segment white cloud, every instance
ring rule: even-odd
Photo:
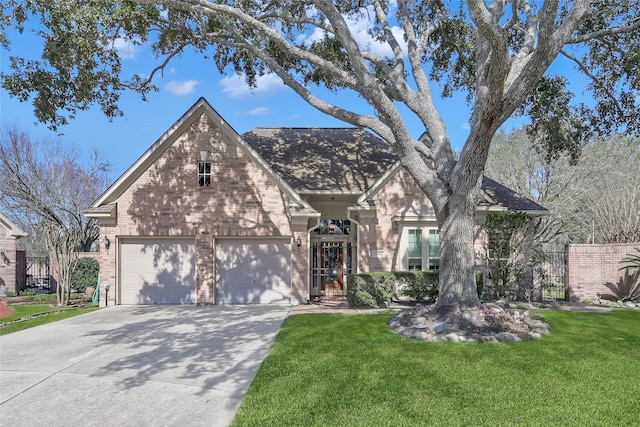
[[[183,81],[179,81],[173,80],[165,85],[165,90],[173,94],[178,96],[182,96],[190,94],[195,91],[195,87],[200,83],[195,80]]]
[[[113,41],[113,45],[122,59],[134,59],[141,50],[141,46],[137,45],[130,40],[119,37]]]
[[[260,97],[264,97],[272,94],[285,87],[282,81],[277,75],[271,73],[257,77],[256,87],[254,88],[248,86],[243,75],[236,74],[222,78],[220,82],[224,94],[232,98],[239,98],[251,96]]]
[[[379,41],[372,38],[368,31],[373,26],[372,19],[375,14],[373,9],[370,5],[367,9],[363,9],[361,13],[350,16],[345,16],[346,22],[355,40],[361,49],[372,53],[381,57],[393,57],[393,51],[388,43]],[[316,28],[310,35],[298,38],[298,41],[309,45],[324,38],[325,34],[323,30]],[[391,25],[391,30],[406,56],[408,51],[406,42],[404,40],[404,33],[402,28],[397,25]],[[388,15],[390,23],[394,19],[392,15],[397,5],[396,1],[389,2],[390,9]]]
[[[264,115],[268,113],[270,111],[268,107],[258,107],[254,109],[253,109],[248,112],[248,115]]]
[[[461,129],[465,131],[470,131],[470,126],[469,122],[463,122],[460,126]]]

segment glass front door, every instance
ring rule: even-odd
[[[346,295],[346,275],[352,272],[352,246],[348,239],[317,239],[312,241],[312,255],[311,284],[310,297],[331,296],[341,296]]]

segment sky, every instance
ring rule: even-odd
[[[220,74],[212,61],[204,59],[201,54],[186,52],[175,60],[153,81],[160,91],[149,94],[146,103],[137,93],[123,93],[119,106],[125,115],[109,121],[97,106],[79,113],[71,123],[58,129],[59,134],[49,131],[45,125],[37,123],[31,104],[11,98],[5,90],[0,89],[0,121],[2,126],[11,126],[28,133],[35,139],[58,138],[79,149],[81,162],[87,162],[94,149],[112,165],[112,179],[116,179],[132,164],[201,97],[205,98],[220,115],[240,134],[257,127],[344,127],[349,125],[315,110],[274,76],[269,75],[259,78],[257,88],[248,88],[242,77],[230,73]],[[469,132],[468,121],[469,109],[463,94],[448,99],[437,99],[436,104],[446,124],[455,149],[460,150]],[[9,30],[8,36],[12,49],[10,53],[1,48],[0,69],[8,71],[10,54],[38,60],[41,53],[41,41],[27,30],[22,34]],[[136,73],[148,75],[161,61],[154,58],[148,48],[123,44],[118,47],[122,59],[124,75]],[[367,108],[362,100],[353,95],[342,93],[335,94],[320,88],[316,91],[345,107]],[[425,130],[415,118],[407,114],[407,123],[413,137],[418,138]],[[363,43],[371,43],[361,22],[351,22],[352,28]],[[386,50],[387,46],[373,46],[374,49]],[[439,88],[432,88],[435,96],[440,93]]]

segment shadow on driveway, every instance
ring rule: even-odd
[[[229,424],[287,313],[287,307],[269,306],[118,306],[0,337],[1,378],[0,407],[4,424],[18,426],[157,425],[224,426]]]

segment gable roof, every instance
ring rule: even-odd
[[[27,233],[23,231],[17,226],[7,217],[0,211],[0,225],[6,229],[6,236],[17,239],[17,238],[26,237]]]
[[[247,154],[249,158],[266,172],[278,186],[297,206],[292,209],[293,214],[306,215],[313,215],[316,211],[294,191],[292,187],[279,176],[260,155],[255,152],[225,120],[210,105],[202,96],[183,116],[179,119],[131,166],[98,198],[91,207],[84,212],[90,217],[108,217],[114,215],[116,201],[158,158],[164,152],[184,133],[186,129],[198,119],[202,114],[206,114],[217,126]]]
[[[397,161],[397,157],[385,141],[366,130],[359,128],[257,128],[242,135],[245,140],[253,148],[270,164],[273,169],[299,193],[338,193],[361,194],[369,188]]]

